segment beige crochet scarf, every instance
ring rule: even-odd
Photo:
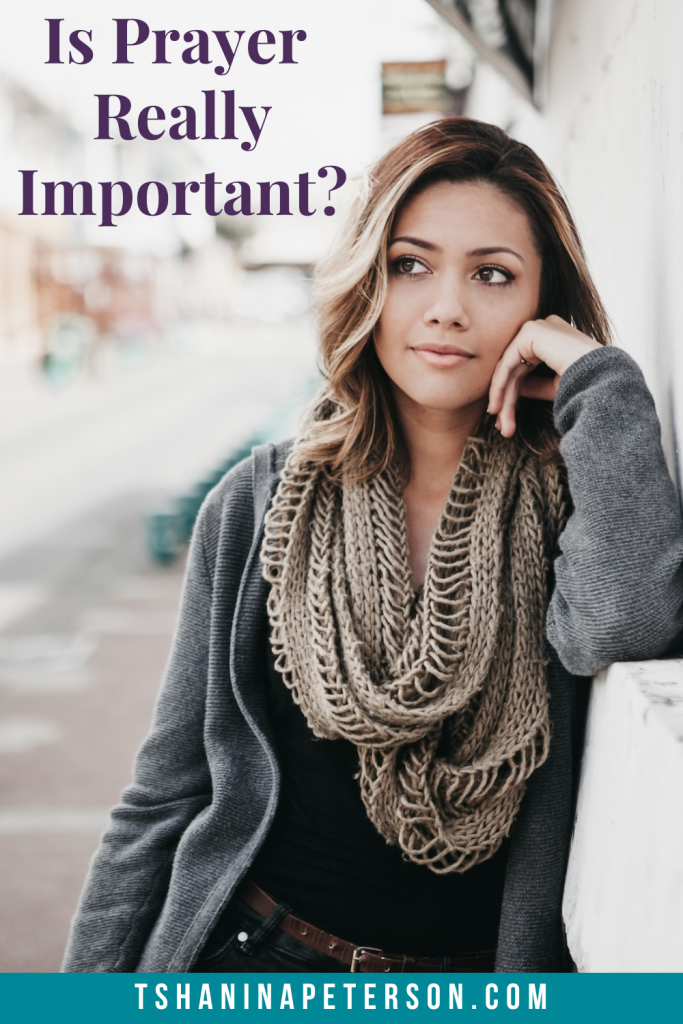
[[[291,453],[266,520],[261,558],[270,588],[268,612],[277,667],[316,737],[348,739],[358,747],[360,791],[369,819],[388,842],[399,846],[407,858],[438,873],[462,872],[493,855],[510,829],[531,773],[546,759],[549,739],[544,632],[549,567],[564,519],[564,491],[557,465],[545,466],[486,425],[467,445],[431,544],[424,586],[416,596],[411,589],[404,504],[398,473],[390,470],[369,481],[334,485],[319,472],[300,467],[296,449]]]

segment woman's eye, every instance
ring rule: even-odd
[[[394,272],[400,275],[407,276],[413,275],[421,273],[425,270],[425,266],[417,258],[408,256],[402,256],[392,262],[392,268]]]
[[[487,284],[509,284],[515,278],[510,272],[494,266],[487,266],[479,268],[476,275],[481,281]]]

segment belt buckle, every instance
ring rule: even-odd
[[[383,951],[377,948],[360,946],[355,948],[353,952],[350,970],[350,973],[360,973],[360,958],[364,952],[373,953],[379,955],[383,955]]]

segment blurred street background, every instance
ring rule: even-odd
[[[640,361],[656,396],[674,476],[681,414],[675,400],[682,359],[676,305],[681,267],[681,40],[683,9],[675,0],[352,0],[339,7],[310,0],[290,1],[254,0],[236,12],[212,0],[187,5],[139,0],[133,13],[155,29],[305,29],[296,67],[235,65],[227,87],[206,68],[175,62],[154,68],[140,46],[133,65],[111,68],[112,19],[122,12],[108,1],[64,0],[57,13],[49,0],[36,0],[8,12],[0,44],[0,971],[58,971],[72,913],[100,831],[129,776],[134,753],[145,733],[170,646],[191,522],[203,494],[253,442],[289,436],[317,384],[315,332],[309,305],[312,275],[366,169],[390,146],[419,125],[453,112],[492,121],[537,149],[558,176],[577,216],[596,281],[615,323],[618,340]],[[189,180],[214,170],[223,181],[295,178],[326,163],[344,167],[350,180],[335,194],[336,217],[127,216],[108,229],[89,216],[20,217],[20,168],[38,168],[37,180]],[[196,104],[201,89],[235,88],[240,103],[273,106],[257,149],[245,153],[233,141],[95,141],[95,93],[124,91],[138,111],[144,104]],[[47,66],[47,18],[58,16],[71,28],[92,28],[96,60],[85,66]]]
[[[37,180],[185,180],[214,169],[222,179],[294,178],[303,170],[334,162],[356,176],[388,146],[419,124],[461,106],[476,63],[471,47],[422,0],[354,2],[346,7],[343,23],[307,1],[289,5],[287,25],[309,32],[297,69],[233,69],[230,84],[241,102],[274,106],[256,153],[231,152],[229,142],[96,142],[93,92],[125,92],[135,104],[192,102],[217,80],[182,64],[152,69],[144,58],[112,72],[100,40],[111,38],[112,5],[66,2],[58,12],[68,27],[91,27],[98,59],[83,68],[45,67],[47,2],[14,14],[14,43],[1,43],[0,116],[0,800],[0,971],[58,971],[69,923],[97,837],[129,776],[134,752],[145,734],[171,642],[184,565],[188,518],[219,473],[255,441],[289,436],[317,384],[316,353],[309,301],[313,264],[327,249],[339,217],[150,217],[132,213],[111,229],[98,228],[95,217],[18,217],[18,168],[40,168]],[[397,113],[387,115],[383,101],[383,63],[412,61],[426,99],[395,103]],[[182,4],[139,3],[134,13],[155,28],[191,28]],[[283,27],[278,3],[256,2],[237,28]],[[192,14],[202,28],[225,28],[224,7],[203,1]]]

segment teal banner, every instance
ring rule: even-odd
[[[110,974],[104,975],[0,974],[0,1001],[3,1022],[22,1024],[118,1024],[125,1021],[163,1022],[180,1017],[185,1021],[201,1020],[206,1024],[214,1018],[245,1021],[283,1015],[288,1020],[298,1020],[301,1014],[309,1024],[337,1018],[420,1022],[462,1015],[473,1021],[530,1018],[549,1024],[618,1021],[680,1021],[683,1002],[683,974],[559,975],[392,975],[361,975],[341,981],[339,975],[252,975]]]

